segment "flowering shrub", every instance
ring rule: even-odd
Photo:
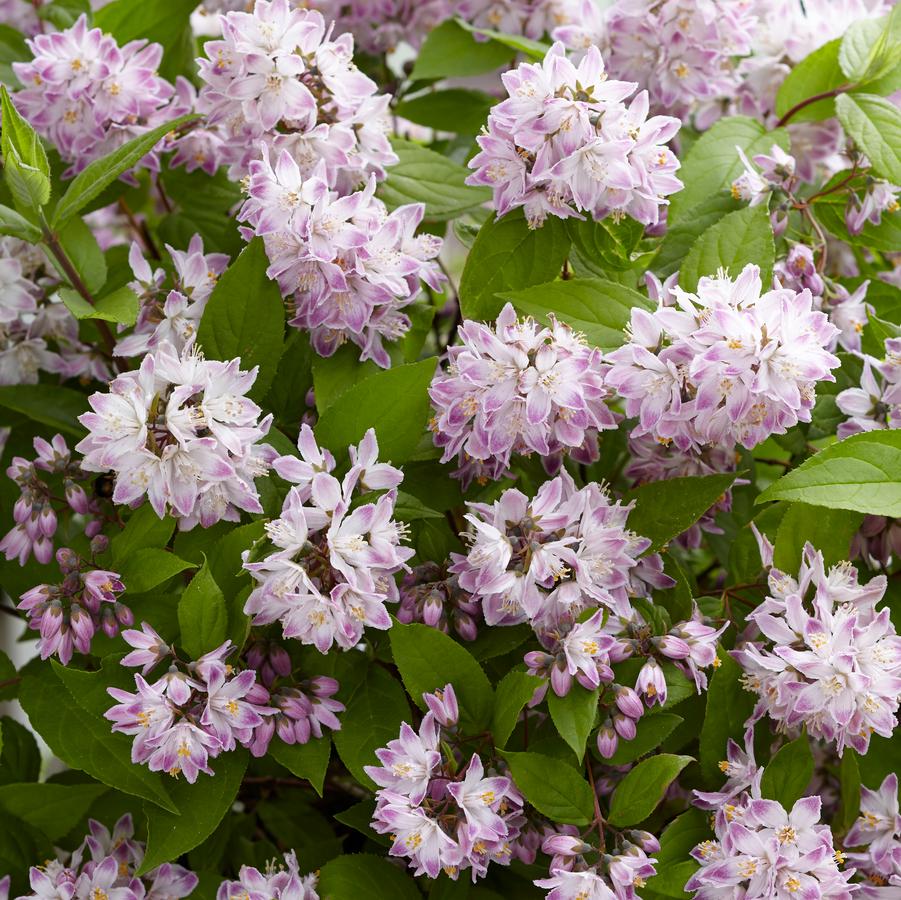
[[[376,900],[540,898],[551,900],[898,900],[901,896],[898,715],[901,693],[901,5],[868,0],[0,0],[0,728],[0,900]]]

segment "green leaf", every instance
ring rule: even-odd
[[[895,7],[889,14],[878,19],[863,18],[853,22],[842,37],[839,58],[841,69],[850,82],[863,83],[877,80],[891,71],[901,62],[901,9]]]
[[[181,814],[174,814],[158,807],[144,803],[148,834],[145,855],[137,874],[144,874],[161,864],[173,860],[197,846],[213,833],[232,806],[242,782],[250,754],[242,747],[216,757],[211,766],[215,771],[213,777],[200,773],[195,784],[191,784],[181,777],[170,781],[169,792]]]
[[[735,474],[728,473],[719,475],[697,476],[688,476],[646,483],[625,493],[623,497],[624,503],[635,501],[635,506],[629,514],[628,525],[631,531],[651,539],[652,543],[649,552],[657,551],[670,540],[686,531],[692,525],[729,490],[735,479]]]
[[[725,269],[734,280],[747,264],[759,265],[763,286],[770,283],[775,256],[774,237],[768,214],[764,204],[754,207],[747,207],[728,214],[713,225],[696,240],[683,262],[680,270],[679,285],[685,290],[694,291],[701,276],[715,276],[720,268]]]
[[[712,836],[708,818],[700,809],[690,809],[668,824],[660,836],[660,850],[655,854],[657,875],[649,879],[647,883],[652,892],[668,897],[685,898],[689,896],[683,889],[685,884],[698,868],[698,864],[690,857],[690,852],[699,844]]]
[[[269,754],[278,762],[299,778],[308,780],[318,795],[322,797],[325,775],[330,760],[331,740],[327,736],[317,739],[311,739],[305,744],[287,744],[276,734],[269,747]]]
[[[861,796],[861,779],[857,754],[852,748],[846,747],[839,763],[839,776],[841,796],[841,803],[835,824],[841,832],[850,829],[859,816]]]
[[[395,106],[394,113],[412,122],[437,130],[468,135],[476,135],[485,123],[489,112],[496,99],[483,92],[459,88],[451,88],[446,90],[429,91],[410,99],[404,99]]]
[[[217,648],[225,641],[227,633],[228,615],[223,594],[209,570],[208,562],[205,558],[203,564],[183,592],[178,605],[178,616],[181,638],[181,645],[192,659],[196,659],[208,652]]]
[[[111,732],[109,722],[83,708],[62,685],[49,666],[44,665],[23,676],[18,697],[32,725],[57,757],[72,768],[84,771],[99,781],[125,793],[143,798],[170,810],[177,810],[163,785],[161,776],[131,762],[132,737]]]
[[[137,551],[120,561],[120,576],[127,590],[132,593],[142,593],[153,588],[186,569],[195,568],[195,565],[165,550],[154,548],[145,548]]]
[[[112,538],[110,548],[114,565],[126,559],[134,553],[146,548],[162,548],[167,545],[175,529],[176,521],[170,516],[158,517],[150,504],[146,503],[136,509],[129,517],[124,528]]]
[[[813,96],[830,91],[846,83],[846,79],[839,65],[840,39],[835,39],[821,46],[798,63],[791,71],[779,88],[776,98],[775,112],[777,116],[781,117],[794,107]],[[833,117],[835,113],[835,98],[831,97],[814,102],[790,116],[792,123],[819,121]]]
[[[491,729],[495,745],[502,749],[506,744],[515,727],[521,712],[534,693],[544,682],[543,678],[514,670],[508,672],[499,682],[496,689]]]
[[[40,19],[49,21],[60,30],[65,30],[72,26],[81,14],[86,14],[90,22],[91,12],[90,0],[52,0],[52,2],[41,5],[37,10],[37,14]]]
[[[358,443],[369,428],[375,428],[378,440],[381,460],[403,463],[414,454],[424,433],[430,410],[430,403],[427,391],[438,360],[433,357],[420,362],[403,365],[380,371],[345,391],[322,414],[315,428],[317,438],[321,444],[328,447],[341,458],[346,453],[348,445]]]
[[[372,788],[374,783],[363,770],[363,766],[379,764],[374,751],[397,737],[401,723],[412,719],[410,708],[401,684],[384,669],[378,666],[373,666],[348,700],[346,710],[341,716],[341,730],[333,734],[332,738],[341,759],[358,781]]]
[[[0,24],[0,81],[13,86],[16,82],[16,77],[13,72],[11,63],[16,62],[22,62],[30,60],[32,56],[25,41],[25,37],[20,32],[6,24]]]
[[[134,168],[168,133],[200,117],[194,114],[188,114],[162,124],[120,146],[106,156],[92,162],[72,180],[67,190],[58,203],[51,220],[51,228],[60,229],[123,174]],[[156,4],[148,4],[141,0],[141,6],[145,8],[156,6]],[[148,38],[143,32],[139,37]],[[181,6],[188,5],[179,0]]]
[[[0,809],[22,820],[40,831],[50,840],[58,840],[72,830],[87,813],[95,800],[107,790],[106,786],[98,784],[63,785],[51,783],[15,783],[0,785]]]
[[[78,216],[67,221],[59,231],[57,237],[66,255],[83,283],[92,294],[99,292],[105,285],[107,276],[106,260],[94,234],[88,225]],[[54,256],[49,256],[63,278],[68,281],[69,277],[62,269]]]
[[[501,299],[510,301],[521,314],[530,315],[547,325],[552,315],[585,335],[588,343],[605,351],[616,349],[625,342],[624,328],[629,324],[633,306],[650,311],[657,307],[649,298],[626,286],[596,278],[559,280],[518,291],[498,293]]]
[[[0,406],[21,414],[34,421],[57,431],[80,438],[84,436],[85,430],[76,417],[88,410],[87,397],[83,393],[61,386],[39,384],[30,385],[0,386]]]
[[[414,881],[400,868],[393,865],[385,858],[366,854],[346,854],[331,860],[320,869],[317,890],[319,896],[326,900],[360,900],[362,894],[368,900],[421,900],[421,895]]]
[[[863,519],[863,513],[850,513],[845,510],[832,510],[800,503],[792,503],[780,522],[775,541],[774,565],[785,573],[799,570],[804,546],[808,541],[822,552],[827,567],[848,559],[851,542]]]
[[[226,361],[239,358],[244,371],[258,365],[259,371],[248,396],[258,400],[264,397],[275,375],[284,346],[284,310],[278,285],[267,276],[268,260],[262,238],[255,238],[220,277],[207,302],[198,331],[198,341],[207,357]]]
[[[550,282],[559,275],[570,248],[570,242],[565,223],[554,217],[549,217],[540,228],[530,229],[521,210],[516,210],[499,219],[489,219],[481,228],[467,257],[459,287],[461,307],[465,318],[484,321],[496,318],[505,302],[496,296],[499,292],[516,291],[538,284]]]
[[[431,31],[419,51],[410,77],[415,80],[477,75],[493,71],[510,63],[511,52],[507,47],[494,41],[479,42],[455,20],[447,20]]]
[[[40,229],[10,207],[0,205],[0,234],[10,235],[32,243],[36,243],[42,238]]]
[[[853,510],[869,514],[896,517],[901,516],[901,431],[885,430],[857,434],[826,447],[772,484],[755,499],[757,503],[775,500],[795,501],[828,508]]]
[[[0,749],[0,784],[37,781],[40,774],[41,760],[40,753],[33,733],[19,722],[8,716],[4,716],[0,721],[2,728],[2,749]]]
[[[843,94],[836,99],[836,109],[839,120],[847,133],[865,153],[871,163],[874,174],[880,175],[895,184],[901,183],[901,112],[890,100],[871,94]]]
[[[799,738],[781,747],[765,767],[761,782],[761,792],[763,797],[776,800],[789,810],[804,795],[813,775],[814,763],[808,737],[804,733]]]
[[[479,664],[464,647],[439,630],[417,623],[406,625],[395,623],[389,633],[393,656],[408,693],[421,708],[426,708],[421,694],[443,689],[450,682],[454,687],[462,719],[478,730],[486,728],[490,721],[494,699],[490,682]]]
[[[93,305],[87,302],[73,289],[65,288],[60,291],[60,295],[67,309],[78,319],[95,319],[132,326],[137,318],[139,302],[136,294],[128,286],[116,290],[99,300]]]
[[[611,824],[617,827],[634,826],[645,820],[654,810],[660,802],[669,786],[686,766],[694,760],[690,757],[667,754],[659,754],[643,761],[633,768],[618,785],[612,797],[608,819]]]
[[[581,763],[584,756],[588,736],[594,727],[598,706],[599,688],[589,691],[574,683],[571,689],[564,697],[559,697],[552,690],[548,692],[547,701],[551,717],[558,733],[573,750]]]
[[[612,757],[604,761],[608,765],[614,766],[625,765],[645,755],[660,746],[663,742],[683,721],[682,717],[669,713],[660,713],[652,715],[644,715],[637,723],[635,738],[629,741],[619,738],[617,749]]]
[[[549,44],[528,38],[521,35],[502,32],[495,30],[475,26],[459,17],[454,20],[463,28],[475,34],[498,42],[514,51],[523,53],[533,60],[540,61],[544,58],[550,48]]]
[[[590,219],[567,219],[566,224],[571,241],[574,267],[578,275],[587,274],[605,277],[608,270],[628,271],[635,263],[636,249],[644,234],[644,226],[629,216],[618,222],[608,218],[597,221]]]
[[[537,810],[556,822],[579,825],[588,825],[594,819],[594,801],[591,789],[586,780],[569,764],[545,755],[533,752],[514,753],[506,752],[502,754],[509,764],[514,782],[523,795]]]
[[[723,776],[718,764],[726,757],[727,742],[731,738],[741,744],[746,721],[752,715],[757,695],[744,689],[742,683],[743,669],[726,651],[718,650],[719,665],[714,671],[710,680],[706,701],[706,713],[700,730],[699,747],[699,761],[704,782],[711,788],[720,786]]]
[[[49,201],[51,190],[49,162],[43,146],[36,132],[24,117],[19,113],[11,99],[5,85],[0,85],[0,108],[2,112],[2,128],[0,140],[5,178],[12,194],[16,207],[21,211],[35,212]]]
[[[684,258],[698,238],[725,215],[742,207],[726,192],[710,196],[688,211],[679,223],[668,228],[658,251],[651,264],[652,269],[660,278],[665,278],[679,270]]]
[[[398,162],[387,169],[387,178],[379,186],[378,195],[391,210],[407,203],[425,203],[425,218],[439,221],[453,218],[484,203],[491,196],[489,188],[464,184],[466,177],[470,174],[469,170],[440,154],[407,140],[394,137],[392,145],[398,157]]]
[[[787,151],[789,144],[787,132],[781,129],[770,131],[754,119],[742,116],[723,118],[700,136],[683,160],[679,175],[685,187],[670,198],[667,221],[669,228],[686,220],[692,208],[716,194],[729,194],[731,184],[744,168],[735,147],[743,149],[749,158],[758,153],[770,153],[774,143]]]

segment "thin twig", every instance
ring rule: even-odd
[[[813,104],[821,100],[833,98],[852,89],[854,85],[850,83],[846,83],[830,90],[816,94],[792,106],[778,121],[775,127],[782,127],[788,123],[796,114],[808,106]]]
[[[50,228],[42,215],[42,232],[43,240],[47,247],[58,263],[70,284],[83,299],[92,306],[96,305],[95,300],[72,263],[57,236]],[[107,322],[98,319],[94,321],[103,341],[108,356],[112,358],[116,342]]]
[[[145,220],[138,220],[128,205],[124,198],[120,198],[118,202],[120,210],[126,217],[132,230],[139,238],[144,245],[145,249],[154,259],[158,260],[162,259],[160,253],[155,243]]]
[[[591,788],[594,803],[595,817],[597,825],[599,838],[599,850],[602,854],[605,852],[606,842],[604,830],[604,820],[600,810],[599,800],[592,769],[590,755],[586,753],[586,768]]]

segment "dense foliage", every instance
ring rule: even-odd
[[[0,896],[63,900],[541,898],[552,900],[901,898],[897,715],[901,696],[901,11],[887,0],[255,0],[0,0],[0,454],[0,603],[7,654],[0,657],[0,874]]]

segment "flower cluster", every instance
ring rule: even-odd
[[[633,613],[629,596],[647,596],[650,586],[669,587],[673,581],[663,574],[659,555],[640,557],[652,542],[627,530],[626,523],[631,506],[615,501],[594,482],[578,490],[566,471],[542,485],[533,499],[516,489],[506,490],[494,504],[472,503],[466,517],[473,529],[468,536],[470,546],[467,554],[452,554],[451,572],[457,575],[459,585],[480,602],[487,625],[511,625],[528,620],[538,631],[552,631],[567,623],[572,625],[583,610],[603,606],[629,620]],[[596,656],[604,651],[599,641]]]
[[[164,53],[161,45],[140,40],[132,41],[122,47],[98,28],[89,28],[87,15],[81,15],[70,29],[52,34],[39,34],[27,41],[34,58],[30,62],[13,63],[13,70],[25,89],[16,94],[16,104],[39,133],[50,141],[69,165],[68,174],[78,173],[93,160],[105,156],[122,144],[171,118],[167,107],[175,88],[156,73]],[[159,167],[158,158],[151,151],[141,164],[156,171]]]
[[[565,829],[544,838],[541,851],[551,856],[550,878],[535,880],[537,887],[550,889],[546,900],[636,900],[642,896],[635,891],[644,887],[647,880],[657,874],[653,854],[660,850],[660,843],[650,832],[628,831],[618,836],[615,852],[609,853],[589,844],[577,834]],[[600,857],[592,864],[594,856]]]
[[[601,353],[588,345],[569,325],[552,320],[550,327],[544,327],[531,318],[518,319],[512,305],[506,304],[494,326],[466,320],[459,328],[460,343],[447,348],[447,369],[437,371],[429,391],[436,414],[432,427],[435,444],[443,449],[442,462],[458,459],[457,476],[467,485],[475,478],[498,480],[506,472],[513,454],[539,454],[547,466],[558,469],[566,452],[583,464],[598,459],[597,432],[615,427],[617,420],[604,401],[611,395],[605,384]]]
[[[115,473],[114,502],[135,507],[147,497],[159,517],[171,511],[184,531],[199,523],[207,527],[221,520],[238,521],[239,511],[262,512],[253,478],[265,473],[274,454],[268,445],[258,443],[268,432],[272,416],[260,420],[261,409],[246,396],[256,377],[256,369],[241,372],[239,358],[226,363],[202,358],[193,347],[179,353],[165,340],[143,359],[139,370],[122,372],[110,385],[109,393],[94,393],[89,400],[93,411],[79,417],[90,433],[75,448],[85,455],[80,465],[86,471]]]
[[[320,12],[293,8],[289,0],[257,0],[251,12],[230,11],[222,19],[222,39],[205,43],[206,57],[199,60],[200,77],[205,83],[198,96],[198,106],[219,138],[218,159],[237,178],[247,174],[250,162],[259,158],[261,144],[278,154],[286,149],[306,179],[322,161],[328,187],[347,194],[366,182],[371,174],[384,178],[384,168],[397,160],[386,137],[386,113],[390,97],[376,94],[376,85],[353,64],[353,38],[347,32],[333,39]]]
[[[145,621],[141,631],[127,631],[122,634],[134,650],[123,659],[123,666],[142,666],[144,674],[135,674],[136,694],[112,686],[106,690],[118,702],[103,715],[114,724],[111,730],[134,736],[131,762],[147,765],[151,771],[167,773],[175,778],[182,773],[189,783],[194,783],[200,772],[213,775],[209,761],[241,744],[249,747],[253,744],[255,731],[274,710],[266,706],[267,691],[257,689],[255,671],[248,669],[238,672],[224,661],[233,651],[230,640],[191,663],[184,663],[174,656],[174,651]],[[144,678],[161,661],[169,657],[173,659],[168,671],[152,684]]]
[[[398,485],[404,476],[397,468],[377,462],[378,447],[374,430],[368,432],[359,446],[349,448],[351,469],[341,482],[331,474],[336,465],[334,456],[318,447],[311,428],[304,424],[297,444],[302,458],[283,456],[274,461],[275,472],[294,485],[285,498],[280,517],[266,524],[267,540],[244,554],[244,565],[257,583],[244,608],[257,625],[280,621],[285,638],[295,638],[325,653],[335,644],[346,650],[359,643],[365,626],[386,630],[392,625],[385,604],[399,600],[394,576],[414,553],[400,544],[406,528],[392,519]],[[366,493],[385,490],[376,501],[354,506],[355,492]]]
[[[837,434],[839,438],[868,431],[901,427],[901,338],[890,338],[885,340],[885,358],[881,361],[868,356],[864,356],[860,387],[843,390],[836,396],[836,404],[841,412],[850,418],[838,425]]]
[[[629,216],[646,225],[657,224],[666,196],[680,190],[683,185],[674,174],[680,163],[666,145],[681,125],[678,119],[662,116],[648,117],[648,94],[641,91],[627,107],[622,101],[635,91],[635,83],[607,79],[599,49],[592,46],[577,66],[566,57],[563,45],[557,42],[541,63],[525,63],[501,76],[509,96],[491,110],[487,132],[477,138],[481,151],[468,164],[476,171],[467,179],[470,184],[491,186],[498,216],[522,206],[531,227],[538,227],[548,214],[563,218],[588,214],[595,219]]]
[[[458,720],[458,705],[452,685],[448,684],[443,690],[422,696],[429,709],[416,733],[406,721],[402,724],[399,737],[374,753],[382,766],[365,766],[365,771],[379,787],[372,827],[378,833],[392,835],[391,856],[407,857],[416,874],[436,878],[442,870],[455,881],[461,871],[471,869],[473,880],[486,874],[490,862],[509,865],[513,856],[512,845],[519,833],[523,801],[511,779],[498,775],[486,775],[482,759],[473,753],[464,770],[465,755],[451,751],[443,738],[443,730],[453,730]]]
[[[317,873],[301,876],[295,852],[290,851],[285,854],[283,863],[278,863],[274,860],[269,864],[264,872],[246,865],[241,866],[237,881],[223,881],[217,891],[216,900],[242,900],[265,897],[274,900],[320,900],[316,889],[318,878]]]
[[[115,824],[112,833],[102,824],[91,818],[88,822],[89,833],[71,854],[56,850],[56,857],[29,869],[31,892],[18,900],[100,900],[107,898],[118,900],[180,900],[193,893],[199,878],[192,872],[175,863],[165,863],[141,875],[136,875],[144,858],[146,844],[134,839],[134,829],[131,814],[125,814]],[[0,892],[3,887],[8,878],[0,880]]]
[[[55,291],[59,281],[41,250],[14,237],[0,237],[0,289],[3,299],[0,309],[0,386],[38,383],[41,371],[65,378],[92,378],[107,381],[109,374],[107,362],[97,350],[79,339],[78,322],[61,301]]]
[[[760,798],[759,789],[742,794],[720,809],[715,818],[715,839],[702,842],[691,853],[701,866],[684,887],[698,899],[740,896],[749,900],[785,900],[797,896],[819,897],[834,900],[850,900],[855,889],[849,882],[854,870],[842,872],[838,864],[845,856],[834,849],[832,832],[828,825],[819,824],[822,799],[818,796],[803,797],[788,811],[779,802]]]
[[[897,774],[892,773],[886,776],[878,790],[861,786],[860,815],[846,835],[844,841],[846,847],[858,847],[867,849],[847,854],[848,858],[857,868],[858,873],[864,876],[870,884],[860,889],[860,895],[873,898],[890,897],[890,889],[881,891],[880,886],[893,886],[897,891],[901,886],[901,819],[899,815],[898,782]]]
[[[374,195],[376,177],[372,176],[366,189],[343,196],[329,187],[326,162],[321,161],[307,176],[286,148],[275,152],[274,165],[265,147],[262,159],[251,162],[247,198],[238,217],[248,225],[243,229],[246,238],[262,235],[270,263],[267,274],[278,283],[284,296],[292,299],[294,315],[289,324],[309,332],[314,349],[322,356],[331,356],[340,345],[350,340],[362,350],[361,358],[387,368],[391,361],[382,341],[396,341],[409,330],[411,322],[402,310],[417,298],[423,281],[440,291],[443,277],[435,259],[441,248],[441,239],[429,234],[415,234],[425,212],[423,203],[402,205],[391,212]]]
[[[653,313],[633,307],[629,342],[608,356],[611,367],[605,381],[625,398],[626,415],[638,418],[632,436],[650,435],[683,451],[711,444],[731,448],[736,442],[750,449],[774,434],[782,434],[800,421],[810,421],[817,381],[835,381],[831,371],[840,361],[826,349],[839,333],[823,313],[815,310],[810,292],[779,288],[762,293],[759,267],[748,264],[736,280],[721,272],[716,278],[701,277],[695,294],[674,287],[677,307],[662,306]]]
[[[877,576],[864,585],[857,584],[857,572],[848,562],[825,571],[822,554],[806,544],[798,580],[773,568],[769,576],[770,595],[747,616],[761,632],[760,640],[746,641],[731,653],[743,667],[745,687],[760,696],[751,721],[768,714],[783,729],[797,729],[803,724],[810,735],[835,743],[840,755],[847,745],[865,754],[873,732],[889,738],[897,723],[896,715],[901,691],[901,639],[896,634],[887,609],[876,612],[876,604],[886,591],[886,576]]]
[[[100,629],[109,637],[115,637],[121,625],[130,626],[134,620],[131,610],[116,598],[126,589],[117,573],[90,568],[89,564],[68,548],[61,548],[56,554],[64,579],[59,585],[42,584],[28,590],[21,596],[18,608],[27,613],[29,629],[40,632],[38,647],[42,660],[56,654],[63,665],[67,665],[75,649],[82,654],[89,654],[92,638]],[[107,542],[103,538],[101,548]]]
[[[87,476],[78,463],[72,460],[70,451],[62,435],[56,434],[50,443],[39,437],[34,438],[33,445],[37,455],[33,461],[18,456],[13,458],[5,474],[18,485],[20,495],[13,507],[14,526],[0,541],[0,550],[8,560],[17,558],[20,565],[24,565],[31,554],[42,564],[48,563],[53,555],[53,539],[58,527],[60,515],[75,514],[84,517],[83,530],[89,538],[96,538],[103,526],[103,503],[93,490],[90,497],[79,482],[86,482]],[[62,488],[64,500],[57,498],[53,491]],[[49,483],[48,476],[54,476],[54,484]]]
[[[190,241],[187,251],[178,251],[166,246],[174,270],[170,279],[162,267],[152,268],[143,255],[137,243],[132,243],[129,254],[129,261],[135,280],[129,285],[139,297],[140,307],[136,323],[131,333],[119,340],[115,347],[115,355],[122,357],[144,356],[162,343],[168,343],[179,353],[192,346],[196,338],[199,322],[218,277],[230,263],[227,255],[218,253],[204,254],[203,239],[195,234]]]
[[[699,128],[706,127],[717,118],[719,102],[735,95],[742,81],[734,59],[751,54],[755,25],[754,4],[738,0],[617,0],[603,13],[592,0],[583,0],[578,18],[554,30],[554,37],[576,50],[587,50],[595,43],[602,48],[613,76],[637,81],[642,89],[648,91],[652,108],[686,118],[694,111]]]

